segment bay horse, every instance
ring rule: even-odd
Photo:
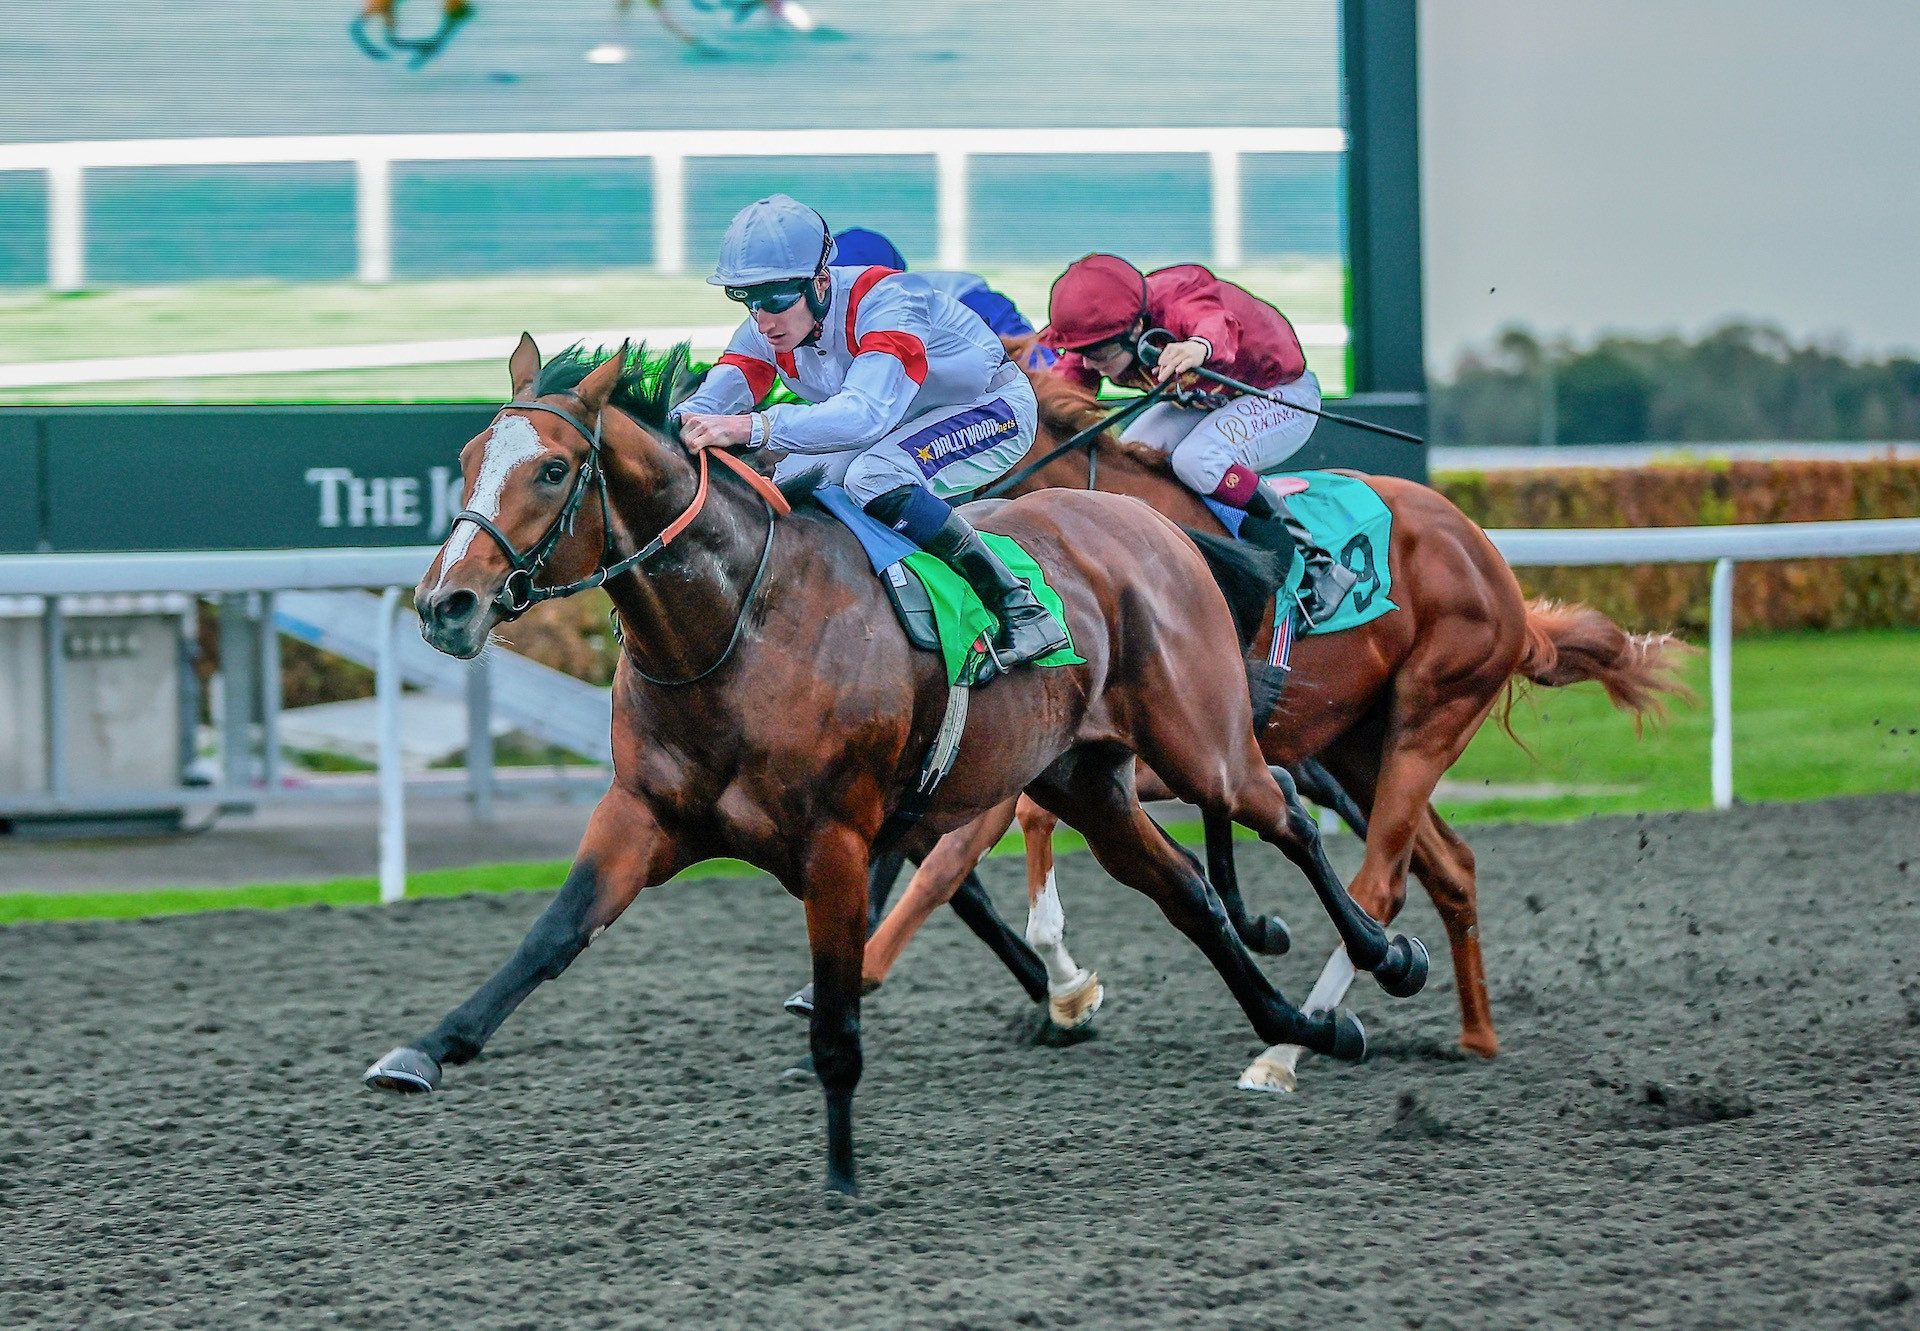
[[[645,889],[706,858],[733,856],[767,871],[804,904],[815,992],[809,1042],[826,1101],[827,1188],[855,1191],[851,1102],[862,1068],[859,1021],[869,859],[939,733],[951,698],[940,654],[912,650],[855,536],[836,520],[810,507],[779,517],[787,498],[730,454],[686,449],[668,412],[686,375],[684,344],[655,366],[621,351],[598,362],[576,348],[546,366],[525,334],[509,360],[512,399],[461,452],[466,503],[415,592],[424,638],[440,652],[471,659],[497,626],[539,601],[604,584],[615,605],[623,639],[613,687],[613,785],[594,811],[566,881],[508,961],[427,1033],[377,1060],[363,1078],[379,1090],[432,1091],[446,1065],[468,1062],[538,984],[556,977]],[[1049,572],[1082,664],[1013,671],[976,692],[951,774],[937,786],[910,843],[920,848],[1025,790],[1084,835],[1109,873],[1150,897],[1215,966],[1263,1042],[1291,1041],[1346,1060],[1364,1057],[1365,1034],[1350,1013],[1300,1014],[1263,977],[1203,876],[1141,809],[1132,789],[1136,753],[1181,797],[1254,831],[1304,869],[1351,950],[1390,993],[1412,994],[1425,979],[1425,952],[1414,939],[1388,935],[1351,900],[1322,853],[1311,818],[1271,777],[1255,743],[1236,615],[1271,597],[1281,578],[1274,561],[1181,529],[1146,505],[1121,496],[1052,490],[973,512],[984,528],[1015,537]]]
[[[1505,695],[1509,711],[1518,681],[1554,688],[1594,680],[1637,724],[1661,711],[1666,695],[1685,695],[1674,674],[1685,646],[1667,634],[1629,634],[1592,608],[1527,600],[1512,572],[1484,532],[1437,490],[1386,475],[1366,479],[1392,512],[1391,588],[1398,609],[1356,629],[1298,639],[1284,692],[1259,735],[1263,755],[1281,777],[1317,759],[1357,803],[1366,856],[1348,890],[1374,919],[1390,925],[1404,905],[1408,870],[1424,885],[1447,931],[1461,1013],[1460,1047],[1487,1058],[1498,1051],[1480,948],[1475,860],[1471,849],[1430,803],[1436,784]],[[908,940],[1019,815],[1028,844],[1030,941],[1048,967],[1055,1022],[1068,1026],[1089,1017],[1100,996],[1096,977],[1075,965],[1065,950],[1058,899],[1052,896],[1051,813],[1029,801],[1007,801],[935,848],[869,943],[864,979],[869,990],[882,983]],[[1099,490],[1138,498],[1186,528],[1225,535],[1225,529],[1201,499],[1174,478],[1163,454],[1101,433],[1087,454],[1063,453],[1007,489],[1016,496],[1051,487]],[[1228,826],[1205,812],[1208,875],[1243,938],[1257,950],[1284,950],[1285,927],[1240,908]],[[1030,373],[1041,407],[1041,428],[1030,456],[1044,456],[1061,439],[1097,424],[1101,414],[1091,391],[1041,370]],[[1285,1042],[1267,1050],[1240,1078],[1245,1089],[1292,1091],[1301,1047]],[[1343,996],[1355,973],[1344,947],[1330,957],[1305,1006],[1309,1012],[1331,1009]],[[1143,771],[1135,793],[1148,801],[1171,793]],[[1256,652],[1269,648],[1275,626],[1269,606],[1256,634]]]

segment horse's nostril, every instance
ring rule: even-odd
[[[480,604],[479,597],[470,590],[458,589],[450,592],[440,599],[436,607],[437,616],[444,624],[457,625],[466,622],[477,612]]]

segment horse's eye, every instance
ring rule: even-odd
[[[557,484],[566,478],[569,470],[568,464],[558,460],[552,460],[545,464],[541,472],[541,479],[547,484]]]

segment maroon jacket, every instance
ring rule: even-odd
[[[1305,358],[1296,333],[1284,314],[1239,286],[1219,278],[1202,265],[1188,264],[1159,269],[1146,275],[1149,326],[1170,330],[1176,340],[1203,337],[1214,349],[1205,366],[1258,388],[1271,388],[1296,381],[1306,370]],[[1082,356],[1069,351],[1061,355],[1051,371],[1072,377],[1095,389],[1101,377]],[[1147,387],[1153,383],[1152,375],[1137,364],[1122,386]],[[1201,387],[1213,390],[1219,386],[1202,382]]]

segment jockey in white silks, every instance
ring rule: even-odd
[[[702,386],[675,409],[688,448],[748,446],[785,452],[776,481],[818,468],[874,517],[948,564],[969,584],[1000,623],[992,651],[1002,667],[1033,660],[1067,644],[1065,629],[946,501],[999,478],[1030,450],[1039,413],[1031,385],[980,317],[915,277],[886,268],[833,266],[834,240],[818,212],[780,193],[741,209],[726,232],[712,282],[751,312]],[[752,409],[770,393],[776,377],[804,401]]]

